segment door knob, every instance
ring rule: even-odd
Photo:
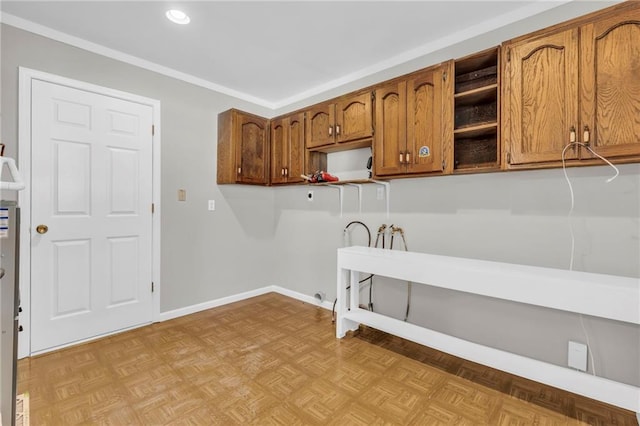
[[[48,226],[43,224],[36,226],[36,232],[40,234],[44,234],[48,232]]]

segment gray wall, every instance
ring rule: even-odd
[[[350,84],[278,111],[268,111],[241,101],[3,25],[2,30],[2,139],[9,147],[9,156],[17,152],[17,66],[24,66],[161,100],[162,106],[162,288],[161,306],[162,312],[273,284],[311,295],[320,289],[335,298],[336,248],[343,246],[343,227],[351,220],[363,220],[374,232],[381,223],[394,223],[405,228],[409,250],[567,269],[570,255],[569,220],[569,193],[561,170],[548,170],[393,180],[391,218],[385,218],[384,201],[377,201],[375,186],[364,187],[363,215],[357,212],[354,189],[346,188],[345,215],[340,218],[337,190],[316,187],[314,203],[306,201],[307,186],[270,188],[215,185],[216,114],[232,106],[266,116],[272,116],[450,58],[464,55],[495,45],[501,41],[605,6],[596,2],[572,2],[524,23],[519,23]],[[567,340],[586,341],[577,315],[415,285],[410,321],[463,338],[566,366]],[[576,239],[574,270],[640,277],[640,165],[621,165],[621,176],[609,185],[603,182],[612,172],[605,166],[569,170],[577,197],[572,223]],[[640,386],[640,327],[588,317],[584,319],[599,375]],[[375,310],[402,318],[406,285],[377,279],[374,290]],[[367,244],[362,229],[353,230],[353,243]],[[175,201],[178,188],[187,189],[187,203]],[[207,199],[216,199],[216,212],[207,212]]]

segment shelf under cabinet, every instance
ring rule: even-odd
[[[331,182],[315,182],[317,183],[306,182],[311,186],[317,186],[340,185],[350,185],[359,184],[378,183],[383,182],[379,179],[354,179],[350,180],[343,180]]]
[[[481,104],[497,100],[497,92],[498,84],[492,84],[490,85],[481,87],[464,92],[458,93],[454,95],[455,103],[457,107],[461,106]]]
[[[473,90],[477,88],[488,86],[493,84],[497,84],[498,69],[497,65],[497,55],[492,60],[489,61],[493,64],[480,69],[474,69],[473,71],[466,73],[461,73],[461,64],[459,61],[456,66],[455,93],[462,93]],[[496,55],[498,51],[494,51]]]
[[[495,162],[489,162],[485,163],[462,164],[456,165],[454,169],[456,173],[461,173],[466,172],[470,173],[475,172],[482,170],[487,171],[491,171],[499,169],[499,165]]]
[[[467,169],[494,168],[498,167],[497,138],[491,135],[483,138],[460,139],[454,141],[454,169],[458,170]]]
[[[459,128],[454,130],[454,135],[456,139],[461,137],[468,138],[473,138],[485,135],[489,135],[497,132],[498,125],[495,121],[493,122],[477,124]]]

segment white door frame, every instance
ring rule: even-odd
[[[31,255],[31,165],[31,92],[32,80],[39,80],[142,104],[152,107],[154,131],[152,138],[153,147],[152,162],[153,185],[152,194],[152,201],[154,205],[154,213],[152,217],[152,280],[154,284],[154,291],[152,295],[152,322],[158,321],[160,312],[160,228],[161,221],[160,160],[161,135],[160,128],[160,101],[116,90],[31,69],[19,67],[19,91],[18,110],[19,114],[18,133],[18,145],[19,167],[27,188],[19,193],[19,204],[21,209],[19,278],[22,313],[20,315],[20,322],[24,329],[19,335],[18,357],[23,358],[31,355],[30,343],[31,339],[30,329],[31,325]]]

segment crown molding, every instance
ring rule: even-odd
[[[173,78],[254,104],[275,111],[364,78],[446,48],[554,8],[575,0],[538,0],[517,10],[500,15],[447,36],[438,39],[390,58],[341,77],[327,82],[281,100],[271,101],[238,91],[196,76],[186,73],[74,36],[53,29],[7,13],[0,13],[0,22],[63,43],[94,53]]]
[[[276,107],[274,103],[212,82],[174,69],[95,43],[76,37],[10,14],[2,12],[0,16],[0,22],[62,43],[66,44],[103,56],[145,69],[156,73],[170,77],[201,87],[214,91],[273,110]]]

